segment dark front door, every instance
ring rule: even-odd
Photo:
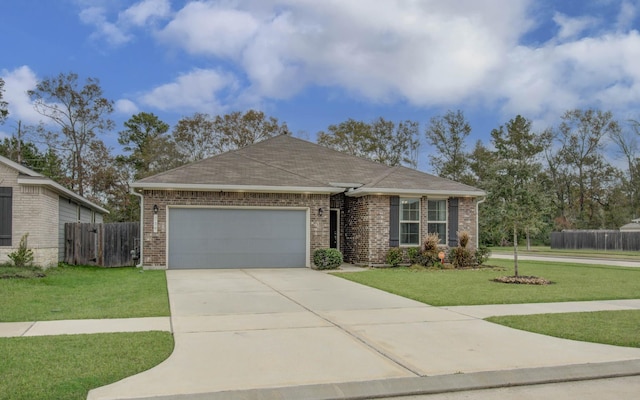
[[[330,248],[339,249],[339,210],[335,209],[330,209]]]

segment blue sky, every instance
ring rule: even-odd
[[[12,135],[19,119],[28,125],[40,121],[25,93],[41,79],[69,72],[99,79],[107,97],[115,101],[117,128],[101,138],[118,152],[117,135],[123,122],[139,111],[153,112],[172,126],[182,117],[203,111],[213,115],[255,108],[286,122],[295,135],[315,142],[317,132],[349,118],[368,121],[381,117],[396,121],[411,119],[421,122],[423,132],[431,118],[452,110],[463,110],[473,129],[470,145],[479,138],[488,144],[490,131],[519,114],[533,120],[537,130],[556,125],[561,114],[568,109],[593,107],[612,111],[620,122],[640,117],[640,0],[609,0],[268,0],[180,1],[174,0],[24,0],[3,2],[0,20],[0,37],[4,38],[0,58],[0,75],[5,81],[4,100],[9,102],[10,119],[0,127],[0,137]],[[424,136],[419,169],[429,170],[427,145]]]

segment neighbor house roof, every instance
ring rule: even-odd
[[[0,163],[4,164],[12,169],[17,170],[19,174],[17,180],[18,184],[33,186],[41,186],[49,189],[61,196],[75,201],[87,207],[88,208],[106,215],[110,212],[85,198],[64,187],[47,177],[15,162],[3,156],[0,156]]]
[[[131,187],[145,189],[210,190],[233,191],[336,193],[347,191],[348,196],[356,196],[368,194],[394,194],[484,196],[486,192],[473,187],[401,166],[392,167],[344,153],[288,135],[280,135],[243,148],[218,155],[146,178],[134,182]]]

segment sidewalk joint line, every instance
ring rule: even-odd
[[[296,304],[316,316],[341,330],[378,354],[394,363],[395,364],[409,372],[419,377],[424,375],[421,372],[412,368],[401,361],[381,351],[361,337],[347,328],[335,322],[302,304],[273,287],[247,271],[246,269],[241,270],[246,274],[292,302]]]

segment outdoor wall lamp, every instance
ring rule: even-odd
[[[158,206],[156,205],[153,206],[153,211],[154,215],[157,215],[158,213]]]
[[[318,216],[320,217],[324,216],[323,215],[324,210],[321,208],[319,208],[318,211]]]

